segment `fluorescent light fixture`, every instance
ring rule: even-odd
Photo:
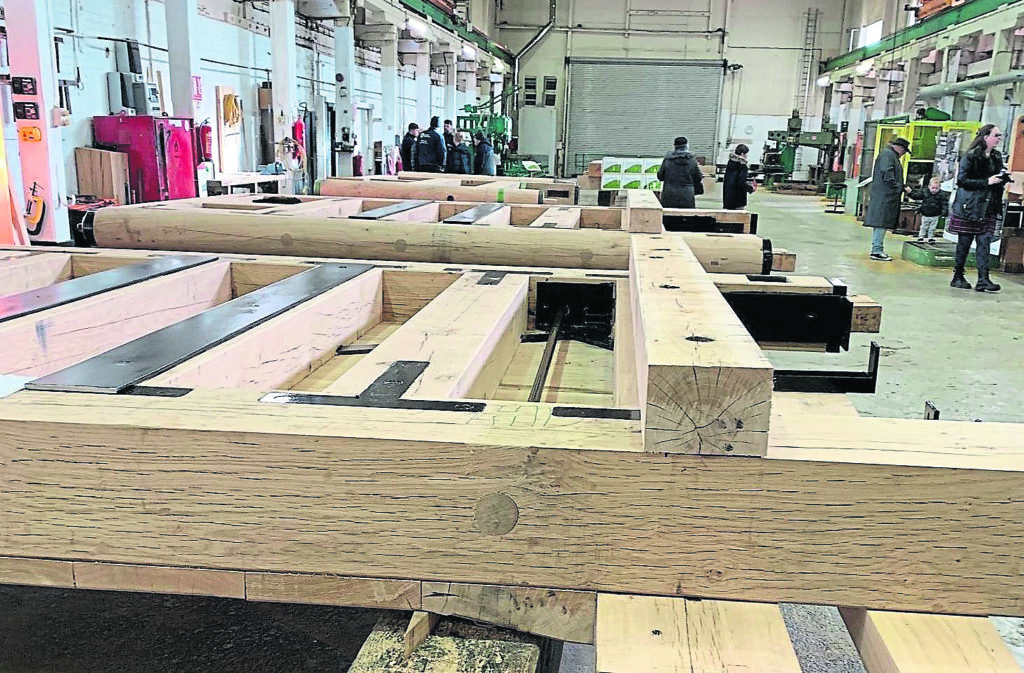
[[[475,60],[477,54],[476,49],[465,44],[462,48],[462,55],[465,60]]]
[[[828,87],[831,83],[830,75],[826,74],[817,79],[816,82],[817,86],[822,87]]]

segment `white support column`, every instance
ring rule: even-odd
[[[351,142],[351,134],[355,128],[355,109],[352,94],[355,78],[355,57],[354,34],[350,19],[342,19],[335,22],[335,63],[336,79],[335,134],[339,147],[329,149],[337,155],[337,172],[339,176],[349,176],[353,175],[352,158],[355,149]],[[372,162],[368,153],[372,148],[372,138],[357,138],[367,164]]]
[[[428,124],[432,115],[431,108],[430,53],[428,44],[426,53],[419,53],[416,57],[415,85],[416,97],[416,114],[418,123],[424,127]]]
[[[410,121],[401,119],[398,92],[398,44],[396,35],[392,34],[391,39],[383,40],[380,44],[382,59],[381,80],[382,102],[382,121],[385,146],[400,143],[405,131],[404,125]]]
[[[441,53],[445,69],[444,110],[445,117],[449,118],[455,121],[459,112],[457,84],[458,76],[457,62],[458,56],[457,52],[453,51],[445,51]]]
[[[985,105],[982,118],[984,122],[997,124],[1004,130],[1004,137],[1009,138],[1012,133],[1011,103],[1013,99],[1014,87],[1013,83],[989,88],[986,93]],[[1012,67],[1012,42],[1014,38],[1014,33],[1012,29],[996,31],[994,38],[992,63],[989,75],[1002,75],[1010,72]]]
[[[959,73],[961,54],[961,50],[958,46],[953,46],[948,49],[944,55],[944,67],[942,75],[942,82],[950,84],[957,82]],[[955,102],[955,96],[946,96],[941,99],[941,109],[952,113]]]
[[[297,61],[295,0],[271,0],[270,11],[272,55],[272,90],[274,129],[274,141],[278,142],[292,135],[291,127],[297,112]]]
[[[193,99],[193,77],[200,73],[200,61],[198,42],[200,33],[199,26],[198,0],[165,0],[165,12],[170,75],[170,94],[172,115],[178,117],[195,118],[195,107]]]
[[[42,218],[37,225],[28,224],[30,232],[38,227],[39,232],[31,235],[33,241],[68,242],[72,239],[68,218],[67,201],[67,183],[60,126],[54,128],[51,116],[59,101],[50,0],[6,0],[6,23],[9,45],[10,71],[12,78],[31,78],[36,92],[12,96],[17,112],[27,112],[38,119],[17,119],[23,186],[13,185],[15,191],[23,189],[26,200],[41,199]]]

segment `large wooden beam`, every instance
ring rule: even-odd
[[[660,202],[653,192],[648,190],[627,190],[626,225],[629,231],[633,233],[662,233],[664,229],[662,220],[664,212]]]
[[[146,382],[150,386],[250,388],[264,390],[286,387],[307,375],[332,356],[339,345],[352,342],[368,329],[382,320],[382,271],[374,269],[334,288],[232,339],[201,354]]]
[[[507,275],[494,284],[489,284],[482,273],[467,273],[445,290],[338,380],[325,389],[324,393],[351,396],[360,394],[398,361],[429,361],[429,365],[406,392],[408,398],[438,399],[455,398],[487,398],[492,396],[510,362],[526,325],[529,276],[517,274]]]
[[[99,213],[93,227],[97,243],[103,247],[140,248],[170,250],[231,252],[235,253],[437,262],[478,265],[482,264],[576,268],[625,269],[628,257],[628,237],[627,233],[593,230],[550,230],[515,227],[474,227],[451,224],[388,222],[367,223],[360,220],[223,213],[190,212],[187,217],[170,210],[136,210],[125,208],[109,213]]]
[[[56,283],[70,278],[72,273],[71,258],[67,255],[47,253],[15,257],[10,259],[0,260],[0,296],[25,292]]]
[[[341,196],[410,199],[427,199],[439,201],[490,202],[536,204],[543,202],[541,192],[537,190],[521,189],[517,186],[504,186],[466,187],[458,185],[458,181],[439,182],[435,180],[423,181],[371,180],[336,178],[328,178],[320,182],[320,194],[328,196]]]
[[[645,451],[723,455],[764,455],[767,449],[772,387],[772,366],[690,250],[681,241],[669,235],[632,235],[631,280],[636,357]]]
[[[0,349],[0,373],[37,377],[46,375],[141,336],[196,314],[231,299],[230,263],[224,260],[209,263],[100,294],[62,306],[0,323],[0,342],[10,346]]]
[[[874,611],[842,607],[840,611],[868,673],[1020,673],[1020,667],[993,624],[988,618]]]
[[[603,673],[633,673],[639,670],[660,673],[800,673],[800,668],[778,606],[765,604],[713,601],[693,601],[682,598],[671,598],[601,594],[598,598],[596,647],[597,670]]]
[[[821,448],[801,460],[708,457],[638,452],[636,422],[554,416],[551,405],[490,402],[474,413],[260,403],[256,392],[197,390],[178,398],[21,391],[0,401],[0,555],[267,572],[295,572],[776,602],[788,601],[969,614],[1024,614],[1020,598],[1024,484],[1020,426],[908,420],[916,432],[890,433],[882,443],[870,429],[877,419],[831,418],[840,448]],[[964,469],[907,465],[915,446],[926,447],[934,464],[954,456]],[[878,563],[879,557],[900,559],[896,565]]]
[[[510,587],[439,582],[424,582],[422,586],[422,609],[442,615],[451,615],[494,624],[563,641],[593,644],[596,618],[597,595],[591,592],[561,591],[523,587]]]

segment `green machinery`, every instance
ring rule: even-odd
[[[512,117],[499,113],[507,98],[515,93],[514,87],[478,105],[465,105],[463,114],[459,114],[456,119],[456,129],[473,135],[478,131],[482,132],[491,142],[496,159],[500,159],[499,173],[506,176],[529,177],[544,174],[544,168],[531,161],[518,158],[515,154],[515,145],[512,133]]]
[[[820,131],[803,131],[802,126],[803,122],[798,111],[794,110],[785,130],[770,131],[762,155],[761,168],[767,188],[771,188],[790,179],[795,169],[796,152],[799,147],[808,147],[819,150],[817,180],[822,183],[828,178],[834,153],[840,149],[840,136],[848,129],[846,121],[839,125],[823,123]]]

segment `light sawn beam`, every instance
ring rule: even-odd
[[[687,246],[670,235],[633,235],[630,272],[639,394],[646,451],[712,455],[763,456],[767,450],[772,388],[772,366]]]
[[[694,601],[682,598],[673,598],[600,594],[597,600],[596,669],[602,673],[633,673],[637,671],[660,673],[797,673],[801,671],[778,606],[765,604],[713,601]]]

